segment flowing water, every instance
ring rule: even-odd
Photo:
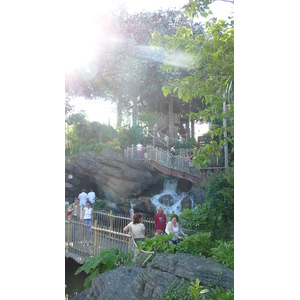
[[[171,179],[165,180],[164,185],[163,191],[159,194],[155,195],[154,196],[150,198],[151,203],[156,207],[156,212],[159,205],[163,206],[165,214],[173,212],[178,215],[182,212],[182,207],[181,203],[183,199],[187,197],[191,200],[191,203],[192,209],[194,204],[193,197],[190,196],[188,192],[177,192],[177,183],[178,179],[174,178],[176,179]]]

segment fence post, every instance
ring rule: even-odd
[[[131,246],[131,236],[129,238],[128,245],[129,260],[130,262],[131,260],[130,250]],[[129,226],[129,234],[131,235],[132,230],[131,226],[130,228]]]
[[[68,249],[69,251],[70,241],[70,224],[71,216],[69,216],[68,219],[68,224],[67,239]]]
[[[97,242],[97,231],[95,227],[94,232],[94,256],[96,256]],[[95,220],[94,225],[96,228],[97,226],[97,220]]]
[[[113,224],[111,223],[113,223],[112,220],[112,210],[110,210],[110,230],[112,231]]]

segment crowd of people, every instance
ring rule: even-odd
[[[72,221],[78,221],[82,220],[85,224],[89,226],[89,231],[91,236],[91,226],[93,222],[93,210],[92,205],[95,200],[95,194],[92,187],[87,195],[84,188],[82,191],[74,200],[74,203],[70,204],[67,211],[69,216]],[[174,214],[171,217],[169,222],[167,222],[167,218],[164,212],[163,206],[159,206],[156,213],[154,218],[155,228],[155,235],[163,234],[167,234],[174,233],[171,243],[177,244],[182,237],[183,236],[179,236],[179,232],[184,236],[187,236],[182,230],[178,222],[178,215]],[[132,221],[128,225],[124,227],[123,231],[127,232],[130,228],[133,235],[134,241],[141,241],[145,240],[145,227],[143,223],[143,217],[139,210],[137,206],[133,207]],[[87,232],[86,226],[84,229],[84,238]]]

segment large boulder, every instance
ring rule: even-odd
[[[212,287],[221,286],[228,289],[234,285],[234,271],[225,266],[212,260],[188,254],[165,254],[157,254],[151,263],[145,269],[134,267],[120,267],[114,270],[100,274],[97,278],[93,280],[91,287],[88,294],[84,299],[89,300],[99,300],[103,299],[107,300],[124,299],[124,300],[133,299],[137,300],[142,299],[160,299],[161,296],[175,280],[180,283],[182,278],[188,281],[199,279],[202,285],[208,285]]]
[[[65,166],[65,170],[66,174],[72,174],[76,178],[81,178],[97,185],[98,189],[96,195],[102,196],[106,199],[115,203],[131,197],[138,197],[151,185],[155,184],[158,177],[151,175],[155,173],[154,168],[149,164],[143,161],[135,162],[127,162],[125,156],[119,153],[114,152],[107,149],[103,149],[100,156],[92,152],[84,153],[77,156],[71,157],[70,161],[66,161]],[[77,196],[82,187],[77,186],[77,193],[71,191],[75,194],[73,197]],[[67,189],[66,193],[67,197],[71,196]],[[90,186],[83,186],[87,190]]]

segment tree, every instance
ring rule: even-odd
[[[133,111],[133,124],[136,124],[137,120],[138,107],[150,108],[152,113],[156,105],[162,106],[168,103],[164,97],[161,88],[161,84],[167,83],[170,79],[187,74],[186,70],[182,68],[165,74],[160,68],[163,57],[149,47],[148,42],[151,38],[151,33],[158,30],[165,34],[174,34],[178,26],[185,25],[189,25],[193,27],[196,32],[202,32],[204,28],[199,24],[185,18],[183,11],[173,10],[150,12],[145,12],[129,15],[126,10],[122,8],[116,11],[101,17],[100,22],[105,23],[106,33],[105,37],[99,42],[98,55],[88,68],[77,69],[74,73],[66,75],[66,91],[73,96],[82,96],[88,99],[93,99],[101,97],[111,101],[117,101],[118,113],[118,125],[120,125],[122,120],[122,111],[132,109]],[[167,101],[173,99],[168,96]]]
[[[153,33],[150,44],[155,47],[161,47],[166,55],[162,68],[166,72],[179,69],[176,65],[169,63],[169,58],[174,57],[174,53],[180,51],[184,51],[189,58],[186,62],[189,75],[183,78],[177,78],[170,81],[161,88],[165,96],[173,94],[177,94],[184,102],[188,102],[194,99],[199,99],[205,106],[196,113],[189,114],[192,119],[203,119],[211,122],[224,119],[228,120],[227,126],[221,126],[217,121],[210,129],[212,140],[215,135],[221,135],[227,130],[228,134],[227,138],[221,140],[219,145],[215,140],[205,146],[195,159],[196,166],[200,165],[204,168],[209,162],[209,156],[213,153],[218,156],[220,153],[220,149],[224,144],[232,141],[234,130],[234,21],[227,22],[223,20],[212,20],[206,22],[206,32],[195,35],[192,29],[185,26],[178,28],[175,34],[171,36],[163,36],[159,33]],[[197,15],[197,6],[193,6],[192,3],[200,3],[200,1],[190,1],[187,13],[190,15]],[[223,111],[223,103],[230,104],[230,111]],[[207,1],[201,1],[204,5]],[[174,58],[180,60],[179,56]],[[207,14],[211,14],[210,10]]]

